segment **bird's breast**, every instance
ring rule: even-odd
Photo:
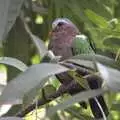
[[[51,49],[56,56],[61,56],[63,61],[65,59],[66,59],[72,56],[72,52],[71,47],[65,44],[56,44],[52,46]]]
[[[72,53],[70,49],[66,47],[67,48],[61,48],[63,49],[59,50],[57,54],[60,56],[62,56],[61,60],[64,60],[70,58],[68,57],[72,57]]]
[[[62,60],[66,59],[72,56],[72,52],[71,47],[74,37],[73,35],[67,35],[65,31],[63,35],[63,32],[62,34],[58,33],[60,34],[56,33],[55,35],[55,33],[53,34],[50,42],[49,49],[53,51],[53,53],[57,56],[62,56]]]

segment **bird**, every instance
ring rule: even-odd
[[[88,37],[82,34],[77,27],[72,21],[67,18],[57,18],[52,22],[52,26],[51,29],[52,29],[50,33],[50,41],[48,47],[48,49],[52,51],[55,55],[56,56],[61,56],[60,62],[61,61],[62,61],[72,57],[76,55],[85,54],[95,54],[95,53],[91,46],[89,42]],[[68,86],[73,85],[69,91],[67,92],[71,95],[73,95],[85,90],[80,84],[76,82],[72,76],[71,76],[66,72],[58,74],[56,76],[61,83],[62,85],[62,87],[64,87]],[[102,114],[101,110],[98,105],[94,98],[90,98],[92,99],[89,99],[89,105],[90,103],[91,110],[95,118],[103,118],[103,114]],[[100,95],[96,97],[99,103],[102,107],[103,111],[107,117],[109,113],[108,108],[102,95]],[[91,82],[89,82],[89,85],[91,89],[96,89],[100,87],[99,83],[95,80]],[[82,106],[86,108],[86,104],[83,100],[80,104]]]

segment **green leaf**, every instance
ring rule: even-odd
[[[108,37],[104,39],[103,43],[104,45],[114,48],[112,47],[116,48],[120,48],[120,38],[116,37]]]
[[[0,104],[8,104],[6,103],[13,104],[20,104],[22,103],[22,99],[24,96],[26,94],[32,89],[39,85],[39,89],[42,88],[45,83],[48,79],[44,79],[52,75],[67,71],[68,69],[58,64],[42,63],[43,64],[33,65],[26,70],[26,71],[22,73],[18,76],[9,82],[5,89],[4,89],[0,98]],[[36,92],[37,94],[37,89]]]
[[[90,9],[86,9],[88,10],[85,10],[85,13],[90,20],[96,25],[100,28],[104,28],[108,27],[108,23],[106,19],[103,17],[97,14],[91,10]]]
[[[102,89],[97,89],[95,90],[90,90],[86,92],[82,92],[75,95],[70,98],[62,103],[57,105],[57,106],[49,108],[46,114],[47,115],[50,117],[51,116],[55,113],[57,112],[55,111],[62,110],[66,109],[66,108],[71,106],[72,105],[77,102],[88,100],[90,98],[92,98],[104,92]]]
[[[20,9],[24,1],[25,0],[0,0],[0,40],[3,40],[8,33],[12,27],[16,19],[20,12]]]
[[[0,63],[9,65],[14,67],[22,71],[24,71],[28,68],[27,65],[26,65],[21,61],[15,58],[7,57],[0,57]]]
[[[52,86],[54,85],[49,84],[47,85],[42,89],[44,93],[44,97],[46,97],[52,94],[56,91],[56,88]]]
[[[120,103],[113,103],[111,107],[111,110],[116,111],[120,111]]]
[[[73,77],[73,79],[77,81],[81,86],[87,90],[88,89],[90,89],[89,85],[86,79],[84,78],[82,78],[84,77],[80,75],[74,71],[68,71],[68,74]]]
[[[114,91],[120,91],[120,79],[119,81],[120,75],[120,71],[119,71],[116,69],[105,66],[99,63],[97,63],[98,71],[100,72],[102,79],[103,77],[104,82],[103,86],[104,84],[104,87],[106,87],[111,90]]]
[[[72,115],[73,116],[74,116],[80,120],[94,120],[94,118],[83,113],[81,112],[83,111],[80,111],[79,107],[78,110],[77,110],[72,107],[69,108],[65,109],[65,111],[66,111]]]

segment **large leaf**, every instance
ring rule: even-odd
[[[16,117],[1,117],[0,120],[24,120],[22,118]]]
[[[33,42],[36,46],[41,57],[43,57],[47,52],[47,47],[46,47],[44,42],[39,38],[36,36],[32,34],[30,34],[31,38],[33,41]]]
[[[77,65],[83,66],[87,68],[94,69],[94,66],[93,61],[89,60],[80,59],[76,58],[71,59],[73,58],[69,59],[68,58],[67,62],[76,64]]]
[[[24,72],[22,73],[17,77],[10,81],[10,82],[6,87],[2,93],[2,94],[0,98],[0,104],[18,104],[22,103],[22,99],[26,93],[27,93],[32,89],[39,85],[39,90],[42,86],[43,88],[44,83],[49,79],[45,79],[46,77],[59,73],[67,71],[68,69],[58,64],[42,63],[43,64],[34,65],[32,66]]]
[[[24,21],[25,28],[29,35],[32,41],[36,47],[40,56],[43,57],[47,52],[47,47],[46,47],[44,42],[39,38],[33,34],[32,33],[26,23]]]
[[[119,71],[116,69],[111,68],[103,65],[99,63],[97,63],[98,71],[100,72],[102,79],[103,77],[104,82],[104,86],[108,88],[113,91],[120,91],[120,79],[119,81],[120,75],[120,71]]]
[[[99,90],[90,90],[86,92],[82,92],[75,95],[70,98],[62,103],[57,105],[57,106],[49,108],[46,114],[46,115],[51,116],[55,113],[57,113],[55,112],[59,110],[63,110],[68,107],[69,107],[75,103],[78,102],[82,101],[87,100],[90,98],[92,98],[104,92],[102,89],[97,89]]]
[[[23,100],[23,105],[24,105],[24,107],[28,106],[29,104],[31,104],[32,102],[34,102],[36,96],[37,96],[37,98],[42,99],[46,98],[49,95],[56,91],[56,90],[52,85],[47,85],[43,88],[41,90],[39,90],[40,89],[39,85],[35,87],[34,89],[32,89],[27,94],[26,93]],[[36,95],[36,91],[38,91],[37,93],[39,94]],[[46,79],[48,79],[47,77]],[[38,90],[39,90],[39,91]]]
[[[24,0],[0,0],[0,40],[3,40],[4,38],[10,30],[12,27],[15,21],[17,16],[19,15],[20,11],[20,9]]]
[[[116,69],[120,70],[120,68],[119,64],[118,64],[112,59],[108,57],[96,54],[95,55],[81,54],[82,55],[75,56],[71,59],[69,60],[68,58],[68,61],[70,61],[74,63],[76,63],[80,65],[87,66],[85,67],[90,67],[91,68],[92,67],[93,69],[94,65],[93,62],[97,61],[102,64],[108,66],[115,68],[118,68]]]
[[[0,96],[2,92],[5,87],[5,85],[1,84],[0,85]]]
[[[23,71],[24,71],[28,68],[27,65],[26,65],[21,61],[17,59],[9,57],[0,57],[0,63],[9,65],[15,67],[20,70]]]
[[[6,113],[11,109],[11,105],[1,105],[0,108],[0,116],[1,116]]]
[[[4,108],[3,111],[4,111],[1,115],[5,117],[10,116],[15,116],[17,112],[18,114],[19,110],[20,112],[22,108],[23,110],[23,106],[21,104],[19,105],[12,105],[14,106],[10,105],[11,107],[7,110],[5,112]],[[7,105],[1,105],[4,107],[5,106],[9,106]]]

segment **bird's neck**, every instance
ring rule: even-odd
[[[66,46],[67,45],[71,45],[72,41],[73,41],[75,36],[76,36],[76,33],[72,33],[70,34],[65,31],[63,32],[61,32],[54,34],[54,38],[53,36],[54,41],[58,43],[58,45]]]

